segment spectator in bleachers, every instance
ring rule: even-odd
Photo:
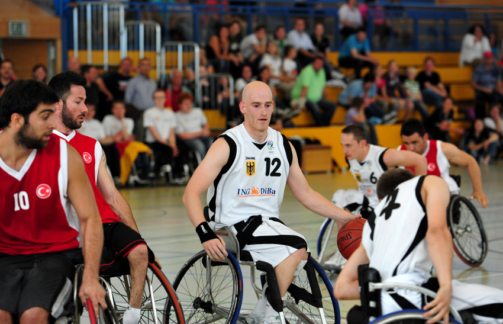
[[[130,80],[127,84],[125,94],[125,103],[129,105],[128,110],[128,115],[135,120],[138,120],[142,115],[145,110],[155,105],[153,99],[153,94],[157,87],[156,82],[150,78],[150,74],[151,66],[150,61],[147,57],[139,61],[139,74]],[[139,137],[140,140],[143,137]]]
[[[311,39],[314,46],[317,50],[318,54],[324,56],[327,61],[328,57],[330,49],[330,43],[328,39],[324,34],[324,24],[322,23],[316,23],[314,31],[311,35]]]
[[[295,85],[295,81],[298,75],[297,64],[296,59],[297,53],[294,47],[288,44],[285,48],[286,55],[282,62],[282,66],[281,68],[283,72],[284,77],[284,81],[277,86],[277,89],[282,93],[285,100],[291,100],[291,93]]]
[[[364,99],[360,97],[354,97],[351,101],[351,108],[347,112],[345,119],[345,126],[357,124],[361,126],[365,130],[368,141],[371,144],[377,145],[377,138],[373,122],[368,124],[365,111],[366,110],[365,105]],[[368,128],[370,131],[369,133]]]
[[[271,75],[271,71],[269,67],[265,66],[260,69],[257,80],[265,83],[269,85],[274,99],[275,107],[275,111],[279,118],[284,119],[288,119],[293,117],[291,114],[292,110],[285,106],[282,100],[278,97],[276,87],[273,82],[272,76]],[[298,115],[299,112],[295,114]]]
[[[295,28],[289,32],[287,37],[290,44],[296,48],[297,54],[299,62],[302,68],[306,66],[311,63],[316,56],[315,48],[309,35],[305,31],[305,23],[303,19],[297,18],[295,24]]]
[[[202,48],[200,48],[199,53],[199,67],[205,67],[206,71],[206,73],[210,73],[210,74],[214,73],[214,69],[213,67],[209,62],[206,57],[205,50]],[[194,83],[195,81],[195,60],[190,61],[185,67],[185,79],[190,83]]]
[[[227,26],[221,26],[218,31],[218,35],[213,35],[210,39],[206,48],[206,52],[207,58],[212,66],[215,68],[215,72],[222,73],[229,73],[230,69],[230,62],[233,62],[234,65],[239,65],[239,60],[234,56],[229,54],[229,31]]]
[[[281,57],[285,57],[287,54],[285,50],[287,45],[291,45],[286,37],[286,31],[284,26],[280,25],[281,26],[276,27],[274,34],[269,37],[269,41],[275,42],[278,47],[279,51]]]
[[[356,33],[363,25],[363,19],[357,4],[357,0],[347,0],[347,3],[343,5],[339,8],[338,14],[339,20],[339,29],[342,40],[346,39],[351,35]]]
[[[77,129],[78,132],[82,134],[93,138],[100,142],[107,159],[107,165],[109,168],[112,175],[113,179],[118,179],[120,176],[120,153],[115,145],[114,136],[108,136],[105,134],[105,130],[102,124],[98,119],[94,119],[96,112],[96,105],[91,102],[86,102],[86,104],[88,111],[86,112],[84,121],[80,129]]]
[[[499,136],[503,136],[503,120],[500,113],[500,108],[497,106],[493,106],[490,110],[490,116],[489,116],[484,119],[484,124],[486,127],[496,131],[501,135]]]
[[[235,84],[235,90],[236,90],[235,94],[235,98],[239,100],[240,100],[241,95],[244,88],[247,84],[253,81],[255,81],[255,79],[253,76],[251,66],[245,64],[242,68],[242,73],[241,78],[237,79],[236,83]]]
[[[277,45],[273,42],[269,41],[267,45],[267,52],[263,55],[258,68],[268,67],[270,71],[271,75],[271,86],[277,86],[282,82],[287,80],[284,78],[282,68],[282,60],[279,54]]]
[[[36,64],[32,70],[32,79],[33,79],[40,82],[47,83],[47,71],[46,67],[42,64]]]
[[[244,63],[244,59],[241,53],[241,48],[240,48],[243,37],[241,30],[241,24],[236,19],[230,23],[229,28],[230,35],[229,38],[229,56],[233,58],[233,63],[230,67],[230,72],[235,79],[239,76],[241,72],[241,68]],[[238,63],[236,65],[236,58]]]
[[[81,72],[81,65],[79,60],[78,57],[72,57],[68,58],[67,66],[67,70],[73,72],[80,74]]]
[[[184,92],[192,93],[189,88],[183,84],[183,77],[180,71],[176,70],[172,70],[170,78],[170,82],[166,91],[166,107],[171,107],[174,113],[179,110],[177,97]]]
[[[447,97],[447,92],[444,86],[438,73],[434,71],[435,67],[435,60],[429,56],[424,59],[424,70],[417,75],[416,79],[419,83],[421,90],[421,94],[425,103],[429,105],[433,105],[437,108],[441,108],[443,104],[443,98]]]
[[[337,107],[334,103],[326,99],[326,80],[325,71],[323,68],[323,57],[317,56],[312,63],[304,68],[297,79],[294,89],[292,91],[292,99],[306,99],[305,107],[311,112],[317,126],[329,126],[333,115]]]
[[[498,61],[499,57],[498,42],[496,34],[497,33],[491,32],[488,39],[490,44],[491,50],[496,61]]]
[[[338,100],[340,105],[347,107],[351,105],[352,100],[355,98],[362,98],[366,116],[368,118],[376,117],[382,120],[384,118],[384,114],[378,107],[376,103],[377,97],[377,86],[375,83],[375,76],[372,72],[368,72],[363,79],[357,79],[350,82],[347,87],[343,89],[339,95]]]
[[[14,65],[12,61],[8,59],[5,59],[0,65],[0,97],[2,96],[4,92],[6,87],[11,83],[13,82]]]
[[[134,122],[132,118],[125,117],[126,111],[125,104],[120,101],[114,101],[112,107],[112,114],[104,117],[103,123],[103,127],[105,131],[105,135],[112,137],[115,143],[119,143],[126,142],[134,140],[133,130],[134,128]]]
[[[240,47],[241,53],[245,61],[257,67],[263,55],[266,51],[266,44],[267,40],[266,33],[266,29],[264,25],[259,25],[255,27],[254,33],[243,38]]]
[[[82,75],[83,75],[87,82],[85,87],[84,87],[86,91],[86,100],[87,100],[96,104],[99,104],[99,92],[100,90],[98,86],[95,82],[98,76],[97,68],[91,65],[86,65],[82,67]]]
[[[119,100],[124,101],[125,97],[126,86],[131,78],[131,73],[133,69],[132,62],[130,58],[125,58],[121,60],[119,67],[119,71],[109,71],[100,77],[97,78],[95,82],[101,90],[106,88],[110,95],[106,97],[108,97],[106,102],[101,102],[96,116],[97,120],[103,120],[104,116],[105,116],[111,113],[111,100]]]
[[[414,108],[421,114],[422,120],[426,120],[429,116],[429,112],[423,102],[423,99],[421,94],[419,82],[415,80],[417,72],[416,68],[412,66],[407,68],[407,78],[404,83],[404,88],[408,96],[409,100],[413,102]]]
[[[459,66],[477,66],[482,62],[484,53],[491,51],[490,43],[486,36],[485,28],[480,24],[476,24],[471,26],[467,33],[463,38],[461,47],[461,51],[459,61]]]
[[[213,140],[210,136],[210,130],[206,116],[200,108],[192,108],[193,102],[193,98],[191,94],[187,93],[182,93],[178,98],[178,102],[180,109],[176,114],[177,124],[175,131],[178,137],[185,142],[188,147],[198,152],[202,161],[211,145]]]
[[[477,161],[483,165],[488,165],[492,159],[496,156],[499,139],[497,132],[488,128],[484,126],[484,123],[482,119],[476,119],[472,128],[468,132],[464,139],[465,144],[470,153]]]
[[[391,105],[393,113],[395,110],[397,115],[404,109],[406,109],[406,112],[404,120],[408,119],[409,115],[413,111],[414,107],[413,101],[409,100],[406,92],[400,80],[399,71],[399,66],[395,60],[391,60],[388,64],[388,71],[382,76],[386,83],[386,93],[389,100],[388,103]]]
[[[378,60],[370,55],[370,45],[365,29],[361,28],[356,34],[350,36],[343,44],[340,51],[338,60],[340,67],[350,68],[354,69],[355,78],[361,78],[361,72],[364,67],[372,68],[378,64]]]
[[[474,71],[472,77],[472,85],[475,90],[476,96],[476,114],[477,118],[484,118],[486,114],[486,104],[492,107],[503,103],[503,83],[501,79],[501,72],[498,66],[494,62],[492,52],[486,52],[484,55],[483,64],[479,65]]]
[[[446,142],[451,142],[449,131],[455,132],[459,134],[463,134],[464,130],[461,128],[452,128],[451,124],[453,120],[453,101],[451,97],[447,97],[443,99],[443,108],[437,108],[424,123],[426,129],[430,136],[430,139],[440,140]]]

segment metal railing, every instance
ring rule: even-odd
[[[235,93],[234,80],[230,74],[215,73],[213,74],[202,75],[199,77],[200,83],[199,93],[198,97],[202,100],[196,104],[203,109],[208,110],[214,110],[219,112],[220,114],[213,115],[215,119],[223,117],[227,123],[236,119],[240,114],[240,113],[235,104]],[[219,123],[218,122],[209,120],[211,126]]]

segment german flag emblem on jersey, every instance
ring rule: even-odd
[[[256,161],[254,160],[246,160],[246,175],[250,177],[254,176],[256,172]]]
[[[361,183],[362,181],[363,183],[361,176],[361,174],[357,172],[355,172],[354,175],[357,181]]]

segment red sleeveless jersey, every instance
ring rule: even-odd
[[[68,162],[67,143],[57,138],[51,138],[43,150],[33,150],[20,171],[12,170],[0,157],[0,180],[2,184],[0,188],[0,252],[11,255],[48,253],[72,249],[80,247],[80,222],[75,213],[70,212],[72,207],[67,196],[68,178]]]
[[[427,161],[427,175],[432,175],[439,176],[440,178],[441,174],[440,169],[438,165],[438,152],[437,141],[435,140],[429,140],[429,148],[425,155],[424,156],[426,157]],[[406,151],[407,149],[405,145],[401,145],[398,150],[402,150]],[[406,169],[408,169],[415,173],[413,167],[406,167]]]
[[[65,140],[77,150],[83,159],[86,171],[92,186],[100,215],[102,219],[102,223],[120,222],[119,218],[112,210],[110,206],[106,201],[97,186],[97,179],[99,167],[103,152],[101,146],[98,141],[90,137],[86,136],[74,131],[68,135],[66,135],[58,131],[54,130],[52,135],[56,138],[61,138]]]

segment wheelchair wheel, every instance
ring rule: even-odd
[[[312,263],[314,267],[317,281],[321,292],[324,316],[325,316],[327,324],[340,324],[340,313],[338,303],[333,293],[333,287],[330,281],[321,267],[313,258],[309,257],[308,262]],[[306,322],[313,323],[322,323],[321,315],[317,308],[304,300],[296,298],[290,294],[287,294],[288,298],[284,302],[284,312],[287,323],[302,323]],[[312,291],[310,283],[308,279],[306,271],[302,271],[300,275],[296,278],[292,284],[311,293]]]
[[[453,238],[454,248],[455,252],[463,262],[472,267],[478,266],[482,264],[486,256],[488,249],[487,239],[482,220],[475,207],[467,198],[457,195],[451,197],[450,203],[448,209],[448,224]]]
[[[187,261],[178,274],[174,282],[173,287],[180,298],[184,313],[185,323],[236,323],[241,306],[243,296],[242,283],[242,272],[236,259],[230,252],[224,262],[211,262],[204,249]],[[170,307],[168,302],[166,308]]]
[[[157,323],[184,323],[183,312],[175,292],[170,283],[164,274],[155,264],[151,263],[147,270],[147,278],[144,290],[141,307],[141,314],[140,323],[155,323],[157,317]],[[116,311],[119,317],[123,315],[128,305],[130,291],[131,281],[129,276],[111,277],[110,282]],[[169,308],[164,307],[167,303],[171,304]]]
[[[317,249],[318,257],[323,253],[321,260],[318,258],[318,263],[322,264],[329,259],[338,251],[337,240],[338,227],[334,220],[326,219],[322,225],[318,239],[317,245]],[[323,249],[326,242],[326,248],[323,250]]]
[[[425,324],[429,318],[424,318],[423,315],[424,312],[420,310],[403,310],[390,314],[384,315],[373,321],[369,324]],[[449,324],[461,324],[455,320],[450,318]],[[441,321],[437,323],[444,323]]]

